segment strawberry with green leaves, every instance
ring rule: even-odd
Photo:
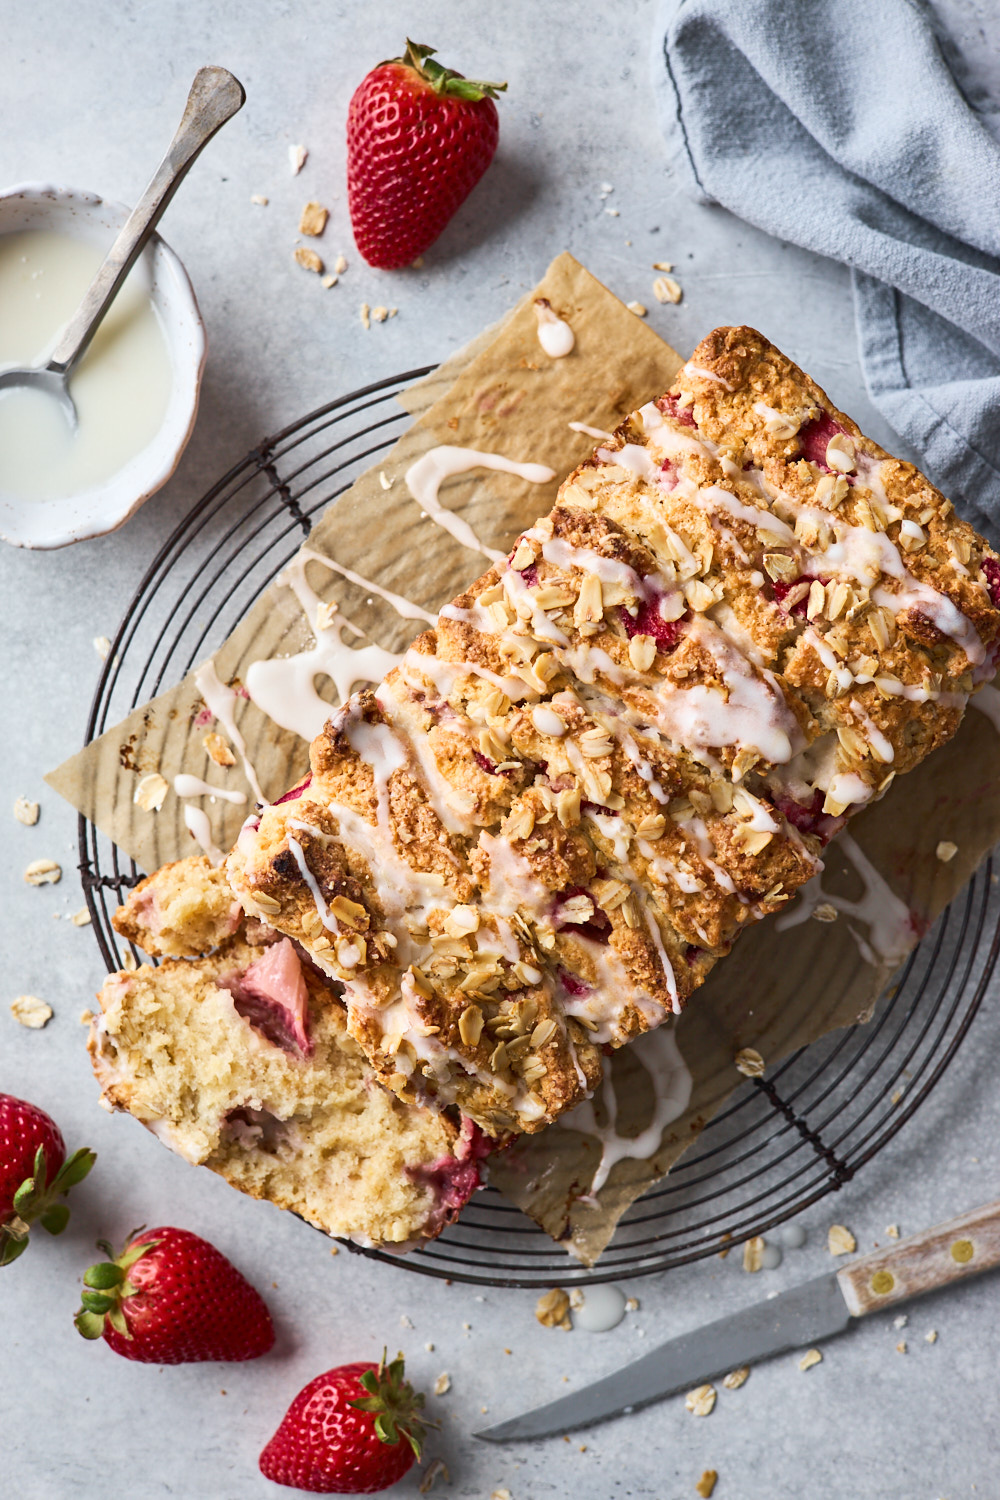
[[[136,1362],[170,1364],[200,1361],[243,1361],[263,1355],[273,1346],[274,1332],[270,1314],[260,1295],[224,1255],[203,1238],[183,1229],[163,1227],[133,1234],[117,1258],[106,1241],[97,1242],[108,1258],[85,1272],[81,1308],[74,1321],[79,1332],[87,1339],[103,1338],[115,1352]]]
[[[424,1404],[424,1395],[416,1393],[405,1379],[402,1353],[387,1366],[384,1353],[378,1366],[363,1361],[335,1368],[315,1378],[296,1396],[277,1430],[261,1454],[258,1466],[266,1478],[291,1488],[322,1494],[372,1494],[387,1488],[403,1477],[419,1455],[425,1428],[418,1415]]]
[[[27,1249],[31,1227],[37,1222],[50,1234],[61,1235],[69,1219],[69,1207],[59,1200],[88,1174],[97,1157],[90,1149],[80,1149],[67,1160],[63,1136],[52,1118],[37,1106],[7,1094],[0,1094],[0,1266],[10,1264]]]
[[[388,270],[409,265],[434,241],[486,171],[496,151],[500,126],[494,99],[508,85],[473,81],[435,61],[435,48],[407,41],[405,55],[379,64],[361,81],[349,104],[347,132],[348,201],[354,235],[360,253],[370,265]]]

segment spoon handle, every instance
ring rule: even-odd
[[[79,307],[64,332],[46,368],[66,375],[86,350],[109,307],[195,159],[218,130],[242,107],[246,96],[242,84],[223,67],[211,66],[199,69],[193,82],[182,119],[167,151],[96,274]]]

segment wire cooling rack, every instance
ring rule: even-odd
[[[840,1188],[896,1134],[937,1084],[971,1025],[1000,951],[1000,897],[988,859],[920,943],[877,1006],[873,1021],[832,1034],[743,1085],[666,1177],[630,1208],[594,1272],[588,1272],[492,1187],[477,1194],[438,1239],[404,1257],[348,1247],[419,1273],[482,1285],[533,1287],[651,1274],[699,1259],[767,1230]],[[387,379],[333,401],[263,442],[199,499],[157,555],[126,611],[99,680],[86,733],[87,743],[181,677],[222,643],[293,554],[322,511],[393,444],[410,419],[395,398],[413,381],[433,371],[430,366]],[[95,934],[109,972],[121,967],[127,949],[110,924],[111,912],[143,873],[83,817],[79,825],[80,867]]]

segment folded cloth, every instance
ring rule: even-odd
[[[852,269],[861,362],[871,398],[887,420],[920,454],[923,465],[977,527],[1000,531],[1000,223],[995,192],[1000,179],[1000,147],[963,96],[942,54],[929,10],[916,0],[665,0],[659,16],[654,52],[654,75],[661,120],[690,189],[704,202],[716,202],[775,236],[840,260]]]

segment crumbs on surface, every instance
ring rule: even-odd
[[[36,886],[59,883],[62,875],[61,866],[56,862],[49,859],[38,859],[29,863],[24,872],[24,879],[29,885]]]
[[[26,826],[33,826],[38,822],[40,807],[39,803],[23,798],[16,798],[13,807],[13,814],[16,820]]]

